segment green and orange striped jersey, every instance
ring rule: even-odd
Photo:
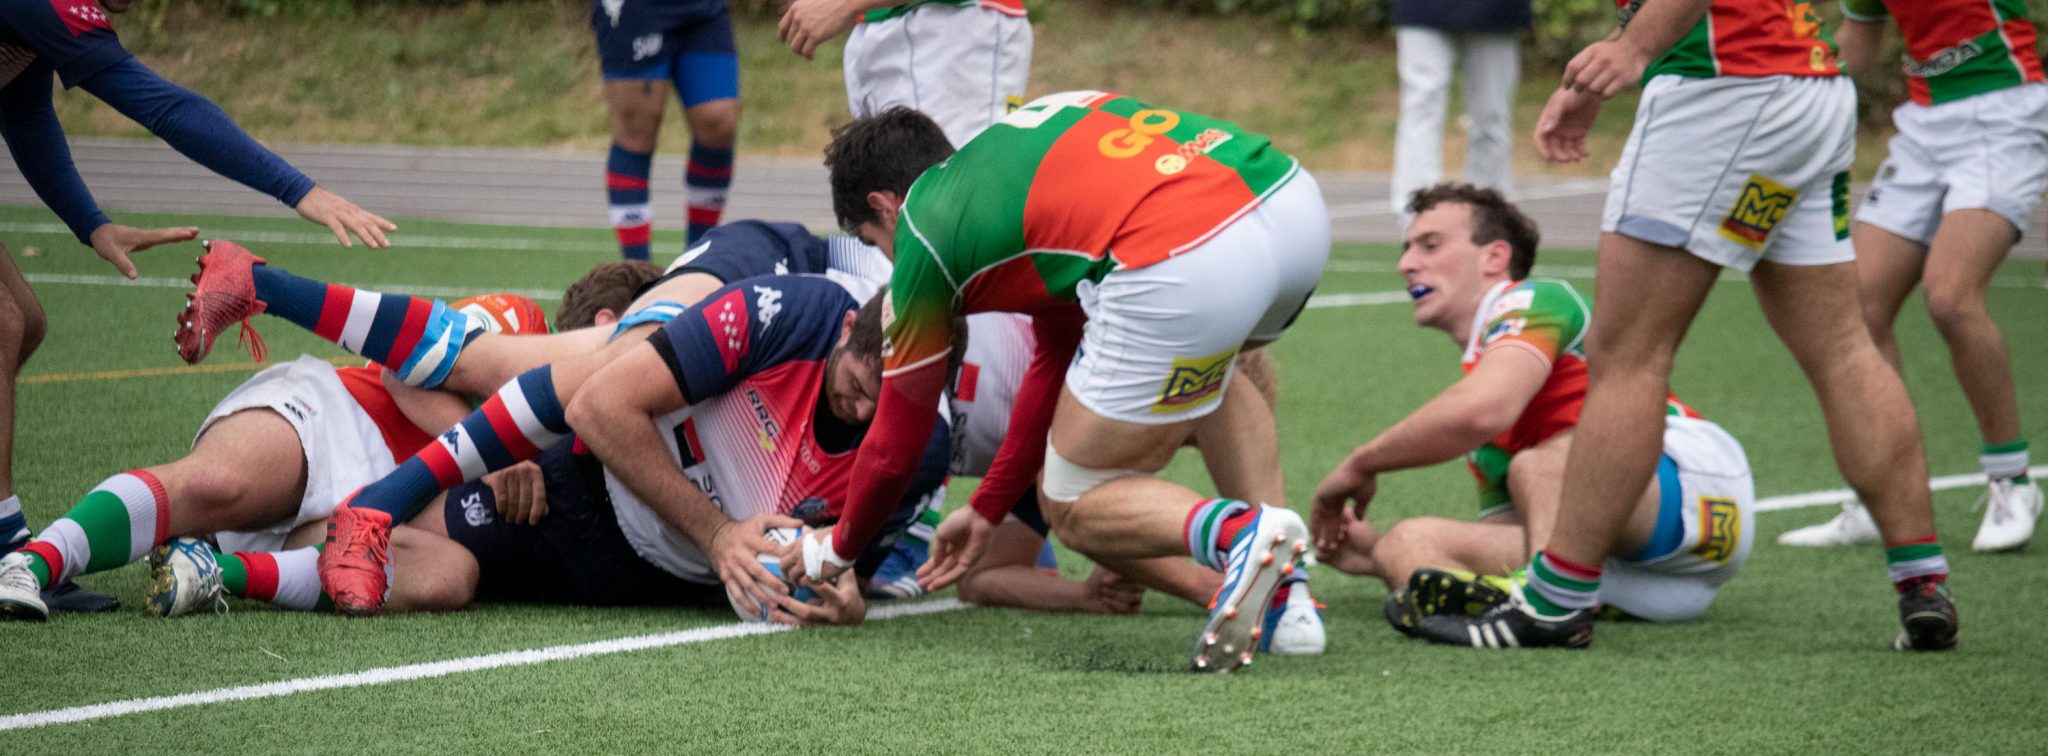
[[[947,352],[953,315],[992,311],[1029,313],[1074,306],[1078,284],[1100,280],[1113,269],[1145,267],[1194,249],[1252,209],[1301,170],[1295,159],[1233,123],[1189,112],[1164,109],[1118,94],[1087,91],[1055,94],[1030,103],[978,135],[952,157],[921,174],[905,197],[895,237],[895,267],[889,290],[885,376],[923,365]]]
[[[1936,104],[2043,80],[2043,67],[2036,48],[2036,32],[2028,17],[2025,0],[1910,0],[1888,3],[1883,0],[1843,0],[1844,15],[1859,21],[1880,21],[1887,13],[1895,18],[1907,44],[1903,62],[1912,101],[1924,105]]]
[[[1724,76],[1751,77],[1781,75],[1825,77],[1839,75],[1834,45],[1809,2],[1789,0],[1714,0],[1708,13],[1681,40],[1647,67],[1643,81],[1664,74],[1701,78]],[[1628,24],[1646,0],[1616,0],[1623,27]]]
[[[865,22],[876,22],[907,14],[920,6],[930,4],[964,6],[976,6],[1005,15],[1023,17],[1027,15],[1023,0],[917,0],[917,1],[871,10],[863,14],[861,20]]]

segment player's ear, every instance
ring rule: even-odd
[[[598,326],[610,326],[614,325],[618,322],[619,318],[616,312],[610,308],[601,308],[593,317],[593,325]]]
[[[848,344],[853,333],[858,312],[857,310],[846,312],[842,319],[842,330],[836,346],[842,348]]]
[[[1481,254],[1481,265],[1482,273],[1488,277],[1508,275],[1513,252],[1510,244],[1505,240],[1496,240],[1485,245]]]
[[[877,213],[877,222],[885,229],[893,232],[897,222],[898,214],[902,205],[902,196],[890,191],[871,191],[866,197],[869,207]]]

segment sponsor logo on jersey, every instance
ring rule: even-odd
[[[1740,519],[1736,502],[1731,498],[1702,496],[1700,500],[1700,526],[1702,531],[1701,542],[1691,552],[1704,560],[1725,564],[1734,556],[1740,539]]]
[[[1231,361],[1235,355],[1235,350],[1229,350],[1218,354],[1204,357],[1174,359],[1160,396],[1151,409],[1155,413],[1181,412],[1217,398],[1229,373]]]
[[[779,436],[779,426],[758,391],[750,386],[744,391],[748,402],[761,426],[758,432],[758,442],[761,449],[772,454],[776,449],[776,440]]]
[[[1754,173],[1742,189],[1732,210],[1720,225],[1719,235],[1755,250],[1761,250],[1776,227],[1783,219],[1797,200],[1799,192]]]
[[[1983,48],[1978,45],[1975,40],[1969,40],[1939,51],[1925,60],[1914,59],[1911,55],[1901,53],[1902,68],[1907,75],[1922,78],[1932,78],[1949,72],[1983,53]]]
[[[1023,106],[1024,102],[1021,95],[1010,95],[1005,98],[1005,114],[1014,113]]]
[[[481,527],[493,521],[493,511],[483,504],[480,493],[473,492],[466,495],[460,503],[465,521],[472,527]]]
[[[767,286],[756,285],[752,287],[757,296],[756,307],[760,319],[761,329],[764,333],[770,328],[773,320],[781,310],[780,300],[784,294],[778,289]]]
[[[1527,323],[1526,318],[1516,317],[1497,321],[1488,331],[1482,339],[1482,344],[1489,345],[1502,338],[1522,333]]]
[[[658,32],[637,37],[632,40],[633,61],[639,61],[660,54],[663,44],[663,35]]]
[[[1525,288],[1516,288],[1504,294],[1494,302],[1487,315],[1487,320],[1497,320],[1511,313],[1532,308],[1535,293],[1533,289]]]

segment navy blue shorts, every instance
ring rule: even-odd
[[[23,72],[29,62],[26,56],[32,55],[35,63],[47,65],[56,71],[67,88],[76,86],[86,79],[131,56],[120,44],[105,12],[94,0],[6,0],[0,3],[0,48],[10,47],[14,50],[0,49],[0,60],[6,61],[7,81],[0,81],[1,87]]]
[[[605,80],[670,80],[685,108],[713,101],[739,97],[737,56],[731,19],[725,3],[700,0],[592,0],[592,25],[596,35],[601,71]]]
[[[606,488],[602,468],[593,455],[573,453],[574,438],[552,447],[535,460],[542,468],[549,510],[537,525],[510,524],[499,516],[491,489],[478,480],[450,490],[444,510],[444,524],[451,538],[473,553],[482,567],[478,597],[491,600],[612,606],[621,605],[723,605],[726,600],[722,587],[685,581],[642,559],[622,534]]]

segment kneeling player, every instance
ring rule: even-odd
[[[1311,526],[1322,560],[1350,573],[1377,575],[1393,588],[1387,606],[1388,620],[1405,633],[1430,632],[1430,616],[1506,599],[1499,588],[1474,581],[1470,573],[1498,572],[1528,560],[1532,543],[1543,543],[1553,527],[1566,455],[1584,398],[1587,376],[1581,343],[1589,325],[1587,307],[1572,286],[1560,280],[1527,278],[1539,239],[1534,223],[1494,192],[1465,185],[1440,185],[1417,193],[1400,263],[1419,325],[1444,331],[1464,347],[1464,378],[1350,455],[1318,487]],[[1664,457],[1608,563],[1599,599],[1630,615],[1664,622],[1694,618],[1706,610],[1716,591],[1746,560],[1752,545],[1753,485],[1743,449],[1727,434],[1672,398],[1664,438]],[[1465,455],[1480,484],[1482,516],[1478,523],[1424,516],[1403,521],[1381,536],[1363,518],[1379,473],[1435,464]],[[1552,559],[1538,564],[1568,582],[1579,567]],[[1501,642],[1481,634],[1466,641],[1478,646]]]
[[[428,431],[462,416],[467,405],[458,397],[439,392],[393,392],[375,368],[340,368],[310,356],[257,373],[211,410],[187,455],[176,462],[133,470],[108,478],[19,552],[0,559],[0,618],[42,620],[47,614],[37,594],[38,586],[129,564],[175,536],[214,533],[228,551],[267,552],[281,550],[293,528],[324,519],[343,495],[395,468],[406,451],[431,440]],[[422,564],[421,582],[408,583],[399,602],[413,609],[447,608],[449,595],[465,592],[475,573],[458,562]],[[454,303],[455,309],[483,313],[482,326],[508,333],[545,332],[538,306],[518,296],[494,295]],[[321,600],[317,582],[284,584],[274,579],[277,563],[312,562],[315,550],[304,548],[255,565],[253,578],[274,600],[311,609]],[[404,559],[417,563],[404,542],[399,544]]]

